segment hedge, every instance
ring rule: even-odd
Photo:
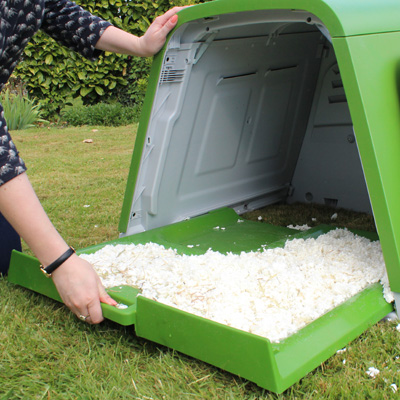
[[[141,101],[146,88],[151,59],[106,53],[94,62],[89,61],[79,55],[60,45],[44,33],[40,31],[35,35],[27,46],[21,61],[13,73],[18,79],[23,81],[30,96],[39,100],[41,104],[42,110],[46,110],[46,117],[50,117],[60,111],[68,98],[81,97],[85,104],[94,104],[100,101],[118,101],[125,104],[135,104]],[[137,36],[142,36],[153,19],[173,6],[189,4],[189,0],[143,0],[139,1],[121,0],[78,0],[77,3],[90,12],[110,22],[114,25]],[[208,0],[192,0],[190,4],[203,2]]]

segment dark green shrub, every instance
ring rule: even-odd
[[[129,61],[126,79],[127,85],[119,88],[118,90],[114,92],[118,102],[131,107],[133,105],[141,108],[143,102],[147,87],[148,80],[152,59],[150,58],[132,57]]]
[[[136,122],[138,118],[138,110],[134,107],[126,107],[119,103],[110,104],[104,103],[99,103],[94,105],[90,105],[76,104],[71,107],[68,107],[63,110],[61,114],[61,119],[68,124],[74,126],[89,125],[116,126],[127,125]]]
[[[15,74],[24,82],[31,98],[39,99],[44,118],[54,117],[65,105],[65,99],[73,97],[82,97],[85,104],[94,104],[100,101],[104,102],[117,101],[127,104],[140,106],[147,83],[151,59],[144,59],[123,55],[107,54],[94,63],[59,45],[45,34],[40,31],[30,42],[25,49],[22,61],[15,70]],[[128,0],[77,0],[76,2],[89,11],[109,21],[120,28],[141,37],[156,16],[163,13],[173,6],[192,4],[208,0],[138,0],[133,2]]]

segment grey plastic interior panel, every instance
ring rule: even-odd
[[[314,25],[304,22],[311,17],[306,13],[296,13],[295,17],[274,12],[254,13],[232,14],[206,21],[193,21],[181,27],[171,39],[166,52],[147,132],[146,142],[137,182],[127,235],[172,223],[226,206],[233,206],[238,212],[286,199],[306,129],[326,39]]]
[[[291,195],[288,199],[288,203],[297,202],[309,202],[365,212],[372,213],[371,207],[350,114],[340,74],[333,49],[330,49],[322,63],[313,106],[310,115],[309,123],[293,179]]]
[[[200,19],[186,24],[179,29],[169,43],[170,49],[173,45],[173,40],[182,43],[187,43],[204,42],[208,34],[212,33],[216,34],[215,40],[221,40],[239,38],[269,36],[273,37],[282,34],[309,32],[313,32],[319,29],[330,41],[330,37],[328,32],[321,21],[317,17],[310,13],[302,10],[259,10],[252,11],[219,15],[212,17]]]
[[[281,201],[297,201],[311,195],[314,201],[334,201],[343,206],[351,204],[346,199],[347,184],[363,193],[356,198],[364,199],[366,191],[356,144],[351,142],[354,138],[351,121],[339,75],[334,70],[335,60],[328,33],[322,23],[311,14],[295,10],[268,10],[260,12],[249,12],[223,15],[189,22],[178,28],[168,42],[147,131],[146,140],[135,189],[127,235],[162,226],[227,206],[232,207],[239,213]],[[315,171],[326,159],[330,159],[319,173]],[[342,157],[351,161],[341,165]],[[305,137],[306,148],[300,152]],[[369,204],[367,195],[365,205]]]

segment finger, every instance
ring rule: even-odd
[[[90,316],[88,311],[87,311],[85,312],[84,312],[76,314],[79,319],[84,322],[91,323],[91,321]]]
[[[173,15],[168,21],[159,28],[159,30],[158,34],[163,37],[166,37],[169,32],[175,27],[178,21],[178,17],[177,15]]]
[[[77,316],[77,318],[84,322],[86,322],[90,324],[94,323],[98,323],[102,321],[103,320],[101,308],[99,303],[100,314],[100,319],[99,317],[99,313],[97,310],[96,312],[96,307],[93,308],[93,311],[91,311],[89,306],[89,304],[87,308],[83,309],[77,304],[69,303],[68,304],[65,302],[66,306]],[[93,316],[94,314],[94,318],[92,318]]]
[[[105,303],[114,306],[118,304],[115,300],[110,297],[106,291],[99,277],[97,277],[97,285],[98,289],[99,299],[101,303]]]
[[[112,306],[114,306],[118,304],[115,300],[111,298],[105,290],[103,286],[101,285],[99,288],[99,296],[100,302],[108,304]]]
[[[61,298],[63,302],[72,313],[76,315],[79,318],[79,320],[81,315],[88,315],[87,313],[85,314],[85,311],[80,312],[78,305],[76,305],[67,298],[63,298],[63,296],[61,296]]]
[[[118,304],[117,302],[106,293],[104,295],[100,295],[100,302],[103,303],[108,304],[112,306],[114,306]]]
[[[72,312],[74,314],[82,321],[89,323],[92,323],[93,321],[90,314],[89,306],[82,308],[85,305],[81,302],[77,301],[71,301],[68,299],[62,299],[65,304]],[[101,310],[100,308],[100,312],[101,314]],[[96,316],[96,311],[95,314]]]
[[[177,24],[178,20],[178,16],[176,14],[174,15],[169,19],[165,25],[170,30]]]
[[[91,324],[97,324],[103,321],[104,320],[100,304],[97,300],[95,303],[92,303],[88,305],[88,314],[87,314],[89,317],[86,321]]]
[[[85,318],[84,322],[88,323],[89,324],[93,324],[93,322],[90,315],[87,315]]]
[[[157,17],[155,20],[156,23],[164,26],[171,18],[172,17],[176,16],[176,21],[177,19],[176,13],[180,11],[186,7],[173,7],[173,8],[169,10],[163,14]]]

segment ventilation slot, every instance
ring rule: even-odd
[[[333,80],[332,83],[332,88],[334,89],[339,88],[343,88],[343,84],[341,79],[339,80]]]
[[[338,199],[332,198],[324,198],[324,202],[326,206],[333,207],[333,208],[337,207],[338,203]]]
[[[346,97],[343,93],[343,95],[337,95],[329,96],[328,99],[330,104],[341,103],[346,103],[347,101]]]
[[[168,70],[163,70],[161,73],[160,79],[160,83],[167,83],[182,82],[184,78],[185,70],[170,69]]]

